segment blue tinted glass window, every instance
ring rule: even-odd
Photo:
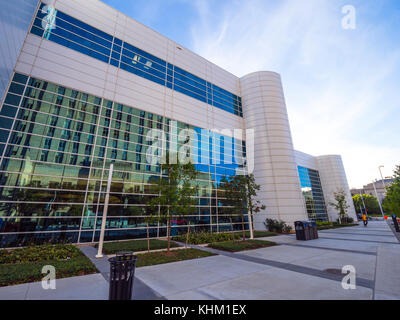
[[[56,16],[66,21],[90,32],[111,42],[112,42],[113,38],[112,36],[104,32],[85,23],[81,22],[81,21],[63,13],[64,12],[58,11]]]
[[[8,137],[9,133],[9,131],[4,130],[0,130],[0,142],[4,142],[3,143],[7,142]]]
[[[6,118],[4,117],[0,117],[0,128],[6,129],[10,129],[12,125],[13,121],[13,119]]]
[[[10,85],[9,92],[17,94],[22,95],[24,90],[24,85],[19,84],[15,83],[13,83]]]
[[[69,31],[75,34],[87,39],[91,41],[102,45],[108,48],[111,48],[112,43],[111,42],[100,37],[79,27],[73,25],[60,19],[57,19],[56,23],[57,27],[54,31],[56,31],[56,29],[61,28]]]
[[[166,66],[166,62],[161,59],[150,54],[142,50],[131,45],[126,42],[123,43],[123,48],[128,50],[141,56],[157,63],[163,66]]]
[[[193,82],[201,84],[202,86],[206,86],[206,81],[180,68],[175,66],[174,70],[176,74],[175,75],[175,76],[180,75],[184,76],[184,77],[193,81]]]
[[[230,113],[243,117],[241,98],[192,74],[132,45],[72,17],[60,11],[56,11],[56,28],[46,30],[44,37],[49,40],[104,62],[123,69],[146,79],[168,87],[191,97],[214,106]],[[42,19],[47,15],[39,10],[30,33],[43,37]],[[43,8],[43,3],[40,8]]]
[[[10,104],[16,106],[18,106],[21,100],[21,96],[16,95],[12,94],[7,94],[6,98],[4,103],[6,104]]]
[[[3,104],[2,110],[1,108],[0,115],[1,115],[9,117],[14,117],[17,111],[17,108],[12,106],[4,105]]]
[[[26,84],[27,80],[28,80],[28,76],[16,73],[15,72],[13,79],[14,82],[23,83],[21,84]]]

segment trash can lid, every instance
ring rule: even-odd
[[[115,257],[109,259],[110,263],[112,261],[123,261],[136,260],[137,258],[138,257],[134,255],[132,251],[119,251],[121,252],[117,252]]]
[[[118,252],[117,251],[116,256],[128,256],[133,255],[133,251],[119,251],[121,252]]]
[[[137,260],[137,256],[135,255],[117,255],[115,256],[110,258],[107,260],[111,263],[123,263],[131,261],[134,262]]]

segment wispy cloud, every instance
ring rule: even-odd
[[[193,42],[191,47],[199,54],[239,76],[258,70],[270,70],[279,72],[282,76],[295,146],[297,149],[313,154],[339,153],[343,155],[349,181],[352,186],[360,186],[378,176],[378,165],[385,164],[385,174],[389,175],[396,164],[400,164],[400,132],[393,118],[400,119],[400,91],[398,79],[400,72],[400,45],[393,46],[391,42],[400,36],[400,30],[395,24],[398,18],[398,12],[393,12],[393,16],[378,17],[380,11],[388,9],[375,1],[353,1],[357,11],[357,30],[341,29],[342,6],[349,3],[342,1],[315,0],[301,1],[294,0],[272,1],[253,0],[245,1],[225,1],[221,2],[197,0],[195,4],[198,16],[191,29]]]

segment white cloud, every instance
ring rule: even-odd
[[[398,105],[400,100],[399,92],[395,90],[394,75],[400,73],[400,48],[396,51],[386,51],[379,41],[387,36],[388,29],[383,25],[373,26],[363,19],[363,12],[378,9],[366,6],[374,2],[364,3],[357,12],[358,24],[356,30],[350,31],[341,29],[341,1],[313,0],[304,1],[288,0],[279,2],[258,0],[225,2],[216,7],[215,2],[195,1],[199,17],[192,29],[194,51],[238,76],[261,70],[272,70],[282,74],[294,142],[297,149],[316,155],[338,153],[343,155],[350,186],[360,186],[379,176],[378,165],[384,164],[388,176],[396,164],[400,164],[399,129],[392,127],[384,127],[385,123],[400,115]],[[388,135],[379,141],[375,137],[385,131]]]

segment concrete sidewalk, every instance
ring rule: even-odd
[[[392,260],[400,258],[400,245],[388,225],[382,221],[371,222],[367,228],[360,226],[320,231],[320,239],[306,242],[297,241],[294,235],[287,235],[264,238],[282,245],[237,253],[216,252],[220,255],[194,260],[141,268],[137,270],[137,276],[154,290],[168,299],[276,299],[380,299],[385,298],[400,299],[399,285],[397,283],[400,263]],[[353,265],[356,270],[356,282],[357,286],[355,290],[343,290],[341,282],[344,276],[341,271],[345,265]],[[168,274],[168,278],[158,276],[161,274]]]
[[[56,289],[54,290],[50,289],[46,290],[42,288],[41,282],[30,283],[6,287],[0,287],[0,300],[104,300],[108,299],[108,284],[101,274],[93,274],[90,275],[60,279],[56,279]]]

